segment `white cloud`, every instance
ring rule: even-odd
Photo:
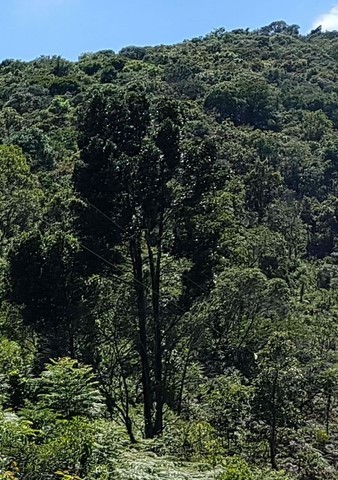
[[[312,27],[312,28],[316,28],[320,25],[322,26],[322,30],[326,30],[330,31],[334,30],[338,30],[338,5],[336,5],[332,7],[330,11],[321,15],[313,22]]]

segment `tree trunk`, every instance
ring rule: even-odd
[[[272,425],[271,429],[269,442],[270,450],[270,459],[271,465],[274,470],[276,470],[278,469],[276,461],[277,448],[276,443],[276,427]]]
[[[154,434],[157,435],[161,434],[163,430],[163,417],[164,395],[163,375],[162,354],[162,336],[160,314],[160,282],[162,237],[163,223],[163,216],[161,215],[159,230],[159,235],[157,244],[156,261],[155,261],[151,245],[149,231],[146,237],[151,277],[152,289],[153,328],[154,338],[154,373],[155,383],[154,388],[156,407],[155,411]]]
[[[130,241],[130,248],[133,265],[134,285],[136,295],[138,316],[139,342],[139,352],[142,370],[142,382],[144,409],[144,428],[145,438],[153,438],[154,434],[153,417],[152,418],[153,408],[153,401],[152,397],[153,391],[150,370],[147,336],[147,326],[146,303],[145,289],[143,275],[142,258],[140,240],[135,238]]]
[[[133,432],[132,423],[130,417],[128,416],[130,415],[126,416],[125,423],[127,431],[130,441],[132,444],[136,444],[137,442],[134,436]]]
[[[278,377],[278,373],[277,371],[273,382],[272,399],[272,419],[270,427],[270,436],[269,440],[270,450],[270,460],[272,468],[276,470],[278,469],[276,461],[277,447],[277,420],[276,416],[277,412],[276,399],[277,389]]]
[[[183,394],[186,378],[189,362],[190,360],[191,350],[193,338],[189,341],[189,345],[187,355],[185,360],[184,363],[180,384],[178,396],[177,407],[177,415],[181,415],[182,410]]]
[[[331,403],[332,399],[330,394],[329,393],[327,398],[326,413],[326,434],[329,435],[329,427],[330,419]]]

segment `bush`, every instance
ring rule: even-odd
[[[60,414],[63,418],[68,419],[78,416],[96,417],[100,415],[102,411],[103,405],[102,399],[98,389],[98,385],[90,366],[80,366],[77,361],[69,358],[62,358],[58,360],[51,360],[51,364],[47,365],[39,380],[41,391],[39,398],[38,404],[40,408],[48,408],[55,412]]]

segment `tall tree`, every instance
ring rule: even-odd
[[[151,107],[143,91],[135,88],[122,91],[110,87],[94,91],[90,96],[80,115],[80,135],[81,161],[74,173],[75,189],[96,208],[94,218],[89,218],[93,213],[86,209],[79,218],[83,236],[90,240],[102,224],[102,239],[104,254],[108,255],[119,247],[131,262],[132,279],[138,322],[137,344],[142,374],[145,432],[147,438],[163,432],[163,408],[166,401],[166,384],[163,368],[163,358],[166,341],[165,337],[171,329],[171,317],[182,313],[177,306],[162,301],[161,296],[163,253],[170,248],[170,234],[175,217],[175,187],[179,183],[182,154],[180,143],[180,115],[176,102],[163,99]],[[99,225],[94,221],[98,216],[98,209],[109,219],[101,217]]]

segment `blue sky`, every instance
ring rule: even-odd
[[[106,49],[118,50],[127,45],[148,45],[174,43],[191,37],[203,35],[215,28],[222,26],[230,30],[236,28],[256,28],[267,24],[274,20],[283,19],[289,23],[300,24],[303,33],[320,23],[328,30],[338,29],[338,5],[329,0],[123,0],[0,0],[1,27],[0,32],[0,59],[9,58],[32,59],[42,55],[50,55],[57,54],[70,59],[76,59],[81,53]]]

